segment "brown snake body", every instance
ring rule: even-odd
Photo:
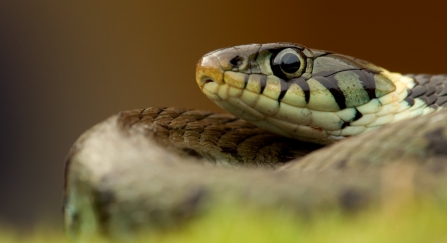
[[[403,122],[391,125],[385,129],[351,138],[309,154],[301,160],[292,160],[320,147],[285,138],[265,132],[231,115],[172,108],[149,108],[142,110],[134,110],[120,113],[91,129],[76,142],[67,158],[65,200],[65,216],[68,234],[75,239],[98,233],[119,238],[139,230],[148,230],[179,223],[193,215],[200,214],[216,205],[230,201],[264,207],[287,207],[306,214],[315,210],[334,208],[355,209],[370,205],[393,196],[393,183],[404,183],[414,196],[429,195],[442,198],[447,180],[445,169],[447,137],[443,127],[447,112],[440,112],[429,115],[434,124],[426,128],[424,117],[415,118],[413,122]],[[417,132],[393,143],[396,135],[393,131],[403,127]],[[229,158],[229,162],[215,166],[210,165],[210,158]],[[386,145],[387,150],[381,153],[374,152]],[[249,169],[260,166],[266,169]],[[396,149],[398,153],[387,153]],[[271,170],[276,167],[280,168],[276,171]],[[364,140],[373,136],[372,140]]]

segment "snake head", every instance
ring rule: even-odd
[[[406,96],[407,85],[411,86],[411,82],[402,82],[402,75],[393,73],[368,62],[355,58],[330,52],[307,48],[301,45],[289,43],[272,43],[243,45],[216,50],[207,54],[198,62],[196,70],[196,80],[203,93],[220,107],[262,128],[281,135],[308,141],[323,143],[359,133],[368,130],[365,126],[354,127],[356,121],[362,118],[366,114],[377,112],[383,105],[394,103],[392,110],[399,109],[400,103]]]

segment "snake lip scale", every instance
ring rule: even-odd
[[[405,184],[405,190],[415,197],[433,196],[443,201],[446,195],[447,127],[447,75],[404,75],[392,72],[366,61],[336,53],[313,49],[290,43],[244,45],[216,50],[203,56],[196,66],[196,83],[208,98],[233,115],[191,109],[154,107],[121,112],[96,125],[81,135],[72,147],[66,159],[64,199],[63,207],[66,231],[70,239],[81,242],[99,234],[114,240],[130,240],[138,231],[149,231],[184,223],[190,218],[207,212],[211,208],[224,204],[240,203],[252,207],[279,207],[307,215],[315,211],[338,209],[351,210],[392,200],[402,194],[400,185]]]

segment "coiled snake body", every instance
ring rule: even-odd
[[[161,226],[174,224],[223,202],[242,202],[262,207],[287,207],[298,212],[308,212],[325,208],[357,208],[390,197],[393,180],[405,181],[416,195],[428,194],[439,196],[446,181],[444,169],[447,156],[447,133],[446,128],[447,108],[447,75],[404,75],[393,73],[365,61],[334,53],[312,49],[289,43],[255,44],[222,49],[205,55],[197,65],[197,82],[202,91],[218,105],[237,116],[177,108],[151,108],[122,112],[113,116],[84,133],[73,146],[67,158],[64,211],[67,233],[73,239],[83,239],[97,233],[119,238],[139,230],[149,230]],[[335,144],[322,148],[322,144],[331,144]]]

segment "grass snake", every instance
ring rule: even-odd
[[[288,43],[254,44],[225,48],[206,54],[196,66],[197,82],[202,91],[215,103],[234,115],[179,108],[148,108],[120,112],[88,130],[73,145],[66,159],[64,200],[63,206],[66,230],[69,237],[78,241],[100,234],[116,239],[130,237],[138,230],[146,231],[177,225],[222,203],[236,203],[263,208],[286,208],[298,214],[308,215],[316,211],[339,209],[350,211],[395,198],[404,191],[415,197],[428,195],[440,199],[445,198],[447,146],[447,110],[447,75],[401,75],[356,58]]]

